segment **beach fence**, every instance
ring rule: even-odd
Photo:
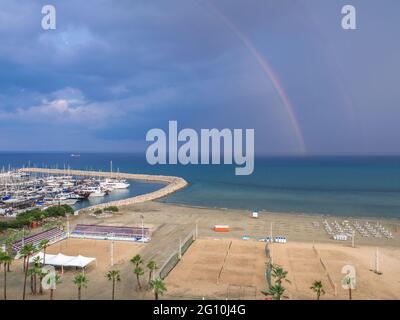
[[[272,286],[271,276],[272,268],[272,262],[270,249],[268,243],[266,243],[265,248],[266,258],[267,256],[266,266],[265,277],[269,288],[273,287]]]
[[[337,286],[335,282],[333,280],[323,260],[318,251],[313,244],[313,250],[319,260],[320,263],[324,270],[329,282],[331,286],[334,291],[335,296],[337,296]]]
[[[254,286],[247,285],[243,285],[229,284],[227,288],[227,300],[255,300],[257,296],[257,288]]]
[[[216,283],[218,284],[220,280],[222,272],[228,256],[232,246],[232,241],[230,241],[230,243],[228,247],[228,249],[225,255],[224,260],[221,267],[217,277],[217,279]]]
[[[159,270],[158,277],[162,279],[166,278],[167,276],[177,264],[184,254],[189,248],[196,238],[196,230],[193,230],[182,240],[179,241],[179,244],[177,250],[172,253]]]

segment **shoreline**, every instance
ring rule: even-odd
[[[207,210],[230,211],[251,212],[252,210],[245,208],[212,207],[192,205],[183,203],[163,201],[167,196],[184,188],[190,185],[186,180],[180,177],[174,176],[157,175],[114,172],[103,172],[80,170],[68,170],[40,168],[22,168],[18,171],[35,173],[66,174],[81,176],[87,176],[115,178],[140,181],[143,182],[166,184],[167,185],[153,192],[119,200],[115,200],[94,205],[80,209],[78,211],[102,209],[106,207],[114,205],[119,206],[127,206],[138,203],[153,201],[162,204],[194,209]],[[313,217],[323,219],[342,219],[361,220],[366,221],[370,220],[375,221],[383,221],[400,224],[400,217],[380,216],[361,216],[332,214],[323,213],[272,211],[264,208],[257,211],[262,214],[285,215],[299,217]]]
[[[258,213],[263,214],[286,215],[291,216],[302,217],[309,217],[333,219],[337,219],[366,220],[383,221],[396,223],[400,223],[400,217],[378,216],[363,216],[341,215],[329,214],[314,212],[316,213],[298,212],[272,211],[266,209],[257,210]],[[252,210],[244,208],[235,208],[215,207],[199,206],[182,203],[162,201],[163,197],[152,201],[165,205],[169,205],[186,208],[195,209],[205,210],[232,211],[238,211],[243,213],[243,214],[252,212]]]

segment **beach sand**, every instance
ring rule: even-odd
[[[315,299],[314,293],[309,288],[314,280],[322,280],[327,292],[323,299],[347,299],[347,291],[341,288],[340,281],[344,275],[340,271],[345,264],[355,265],[357,273],[357,287],[353,295],[355,299],[400,299],[400,223],[399,219],[379,219],[379,222],[393,233],[394,239],[355,237],[355,248],[351,248],[351,240],[340,242],[331,239],[324,230],[321,223],[324,219],[341,221],[346,218],[331,217],[316,215],[307,215],[260,212],[259,218],[251,218],[251,212],[242,210],[199,208],[154,202],[146,202],[119,208],[120,212],[109,218],[98,218],[84,214],[70,217],[71,230],[78,223],[127,226],[140,225],[142,215],[145,226],[153,229],[152,240],[147,244],[116,242],[114,258],[116,263],[115,268],[121,271],[122,281],[117,284],[116,299],[153,299],[153,293],[145,290],[139,291],[130,260],[135,254],[140,253],[145,261],[155,260],[160,267],[177,251],[180,240],[195,232],[196,224],[198,237],[166,279],[168,290],[164,298],[179,299],[183,298],[192,299],[210,298],[225,299],[264,299],[260,291],[266,288],[265,269],[267,258],[265,252],[265,243],[256,240],[270,235],[272,222],[272,231],[274,236],[280,235],[287,238],[287,244],[274,244],[272,249],[274,261],[288,270],[291,283],[286,284],[288,299]],[[86,273],[89,279],[88,288],[83,290],[83,299],[110,299],[111,285],[104,275],[110,268],[110,241],[70,239],[49,247],[48,252],[96,257],[97,265],[90,266]],[[22,295],[23,278],[21,261],[15,261],[8,276],[9,298],[20,299]],[[55,295],[55,299],[76,299],[76,286],[71,282],[77,270],[66,270],[63,276],[63,283],[59,285]],[[372,272],[376,247],[379,249],[381,275]],[[226,224],[230,226],[230,231],[225,233],[215,232],[212,227],[216,224]],[[27,299],[48,299],[48,293],[43,296],[32,296],[28,294]],[[375,223],[377,219],[358,219],[359,222],[368,221]],[[146,284],[148,275],[147,271],[141,280]],[[244,235],[249,236],[249,240],[241,240]],[[314,226],[313,222],[319,222],[319,227]],[[337,296],[332,283],[336,285]]]
[[[140,215],[143,215],[145,223],[159,226],[166,223],[178,226],[185,226],[190,229],[194,229],[197,223],[199,236],[204,237],[215,236],[217,233],[212,230],[215,224],[225,224],[230,226],[230,233],[218,233],[220,238],[240,238],[245,235],[257,240],[270,235],[272,225],[273,236],[284,236],[291,242],[306,242],[339,243],[329,237],[323,228],[322,223],[325,219],[331,222],[347,220],[351,222],[356,220],[361,224],[368,221],[372,224],[378,222],[393,233],[394,239],[376,238],[365,238],[356,233],[355,241],[356,245],[387,246],[400,247],[400,219],[390,219],[337,217],[333,216],[279,213],[261,211],[258,218],[252,218],[250,211],[235,209],[224,209],[202,208],[156,202],[148,202],[122,208],[120,213],[129,213],[116,220],[123,224],[131,220],[140,223]],[[339,242],[343,245],[350,245],[351,241]],[[319,227],[314,227],[313,222],[319,222]]]
[[[266,258],[265,253],[265,244],[252,241],[245,241],[233,239],[202,238],[195,241],[166,279],[166,283],[168,290],[167,297],[174,299],[182,298],[191,299],[257,299],[262,299],[261,290],[265,289],[266,283],[264,275]]]
[[[143,245],[130,242],[114,242],[114,266],[111,268],[111,241],[70,238],[56,243],[48,247],[47,253],[52,254],[62,253],[66,255],[82,255],[88,257],[95,257],[97,261],[90,264],[85,270],[85,274],[89,281],[87,288],[82,289],[82,299],[111,299],[111,282],[107,280],[106,273],[112,269],[120,270],[124,285],[117,284],[116,289],[116,299],[139,299],[142,295],[134,291],[135,284],[129,260],[143,249]],[[61,269],[57,267],[57,271],[61,275],[62,283],[58,285],[54,295],[54,299],[60,299],[69,300],[77,298],[77,290],[76,286],[73,282],[74,276],[83,271],[79,268],[65,268],[62,274]],[[11,268],[13,272],[8,273],[8,299],[22,299],[23,281],[22,260],[18,260],[13,263]],[[31,295],[30,288],[30,281],[28,276],[27,285],[27,300],[49,299],[49,291],[42,295]]]
[[[398,275],[400,274],[400,248],[384,247],[379,248],[379,270],[383,273],[379,275],[374,271],[376,247],[366,246],[358,246],[354,248],[342,245],[326,243],[319,243],[314,245],[307,243],[296,242],[284,244],[274,244],[274,263],[281,265],[288,271],[288,278],[292,282],[283,284],[288,290],[288,298],[293,299],[315,299],[315,293],[309,288],[316,279],[323,282],[326,293],[321,299],[348,299],[348,291],[342,287],[341,282],[345,275],[342,271],[343,267],[349,265],[354,267],[356,272],[356,288],[352,293],[353,299],[400,299],[400,283]]]
[[[315,250],[311,243],[296,242],[284,244],[273,244],[273,251],[274,262],[288,271],[288,282],[284,282],[283,286],[287,289],[285,295],[287,299],[316,299],[315,293],[310,289],[313,282],[317,280],[323,283],[326,293],[320,299],[348,299],[348,290],[341,287],[341,281],[346,274],[342,274],[342,268],[347,265],[355,266],[356,274],[356,287],[352,294],[353,299],[400,299],[400,283],[398,277],[400,273],[400,250],[391,248],[381,248],[379,256],[381,276],[372,271],[375,257],[375,248],[367,246],[355,248],[326,243],[315,245]],[[265,244],[259,242],[228,239],[207,238],[197,240],[188,251],[166,279],[168,290],[168,298],[211,299],[263,299],[266,297],[260,292],[268,287],[265,277],[266,265]]]

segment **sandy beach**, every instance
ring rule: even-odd
[[[145,217],[145,222],[157,225],[165,223],[171,223],[189,228],[195,228],[196,222],[198,226],[198,233],[200,237],[218,236],[224,238],[240,238],[245,235],[257,240],[270,235],[271,227],[272,222],[273,236],[285,236],[289,242],[306,242],[339,243],[329,237],[323,228],[321,223],[325,220],[332,221],[357,221],[360,223],[369,222],[372,224],[379,222],[393,233],[394,239],[374,238],[364,238],[356,234],[356,244],[362,245],[395,246],[400,246],[400,219],[335,217],[334,216],[278,213],[261,211],[258,218],[253,218],[251,211],[236,209],[228,209],[202,208],[156,202],[153,201],[125,207],[121,207],[121,213],[129,213],[129,219],[139,218],[141,214]],[[230,226],[230,233],[216,233],[211,229],[217,224],[225,224]],[[126,214],[121,217],[121,222],[124,223],[124,218],[128,219]],[[312,222],[318,222],[321,226],[315,227]],[[346,241],[342,245],[350,245],[352,241]]]
[[[400,284],[398,278],[400,271],[400,231],[398,219],[379,219],[380,223],[393,233],[393,239],[356,236],[354,249],[350,241],[334,241],[325,231],[322,226],[323,219],[341,221],[348,218],[329,217],[318,215],[299,215],[265,212],[260,212],[258,218],[253,218],[250,211],[190,207],[151,201],[121,207],[120,212],[108,218],[98,218],[85,214],[70,217],[71,230],[79,223],[125,226],[140,225],[142,215],[145,226],[153,229],[151,241],[147,244],[115,242],[115,267],[121,271],[123,280],[117,285],[117,299],[153,299],[152,293],[147,290],[138,290],[130,258],[139,252],[145,261],[155,260],[159,266],[163,266],[172,254],[176,253],[181,240],[197,231],[197,238],[174,268],[165,279],[168,290],[164,298],[177,299],[263,299],[261,291],[267,288],[265,273],[267,258],[265,251],[266,244],[257,240],[271,234],[271,227],[274,236],[286,236],[287,244],[274,243],[272,250],[273,261],[289,271],[288,278],[292,282],[285,285],[287,299],[314,299],[315,295],[310,289],[312,282],[319,279],[323,282],[326,292],[324,299],[347,299],[347,291],[341,287],[342,267],[348,264],[355,266],[357,273],[357,288],[353,295],[355,299],[400,299]],[[86,273],[89,280],[88,288],[84,290],[84,299],[110,299],[109,285],[104,274],[111,269],[110,260],[110,240],[91,240],[69,239],[51,246],[47,252],[74,255],[81,254],[97,258],[97,264],[89,267]],[[13,271],[9,277],[9,297],[16,299],[20,298],[23,280],[21,260],[13,263]],[[76,299],[76,289],[72,282],[73,277],[78,271],[66,270],[56,295],[57,299]],[[380,275],[373,272],[376,248],[379,248]],[[215,224],[225,224],[230,226],[230,232],[215,232],[213,228]],[[28,299],[47,299],[48,296],[28,295]],[[356,219],[361,223],[367,220],[376,224],[376,219]],[[146,282],[149,273],[145,272],[142,281]],[[247,236],[249,240],[243,240],[242,236]]]

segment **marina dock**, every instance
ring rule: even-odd
[[[161,183],[166,185],[160,189],[150,193],[144,194],[129,198],[95,205],[89,207],[81,210],[87,210],[91,211],[111,206],[124,206],[158,199],[168,195],[186,187],[189,183],[184,179],[179,177],[171,176],[158,175],[136,174],[116,172],[103,172],[80,170],[70,170],[39,168],[24,168],[19,170],[20,172],[37,173],[42,173],[54,175],[71,175],[75,176],[98,177],[118,179],[122,179]]]

